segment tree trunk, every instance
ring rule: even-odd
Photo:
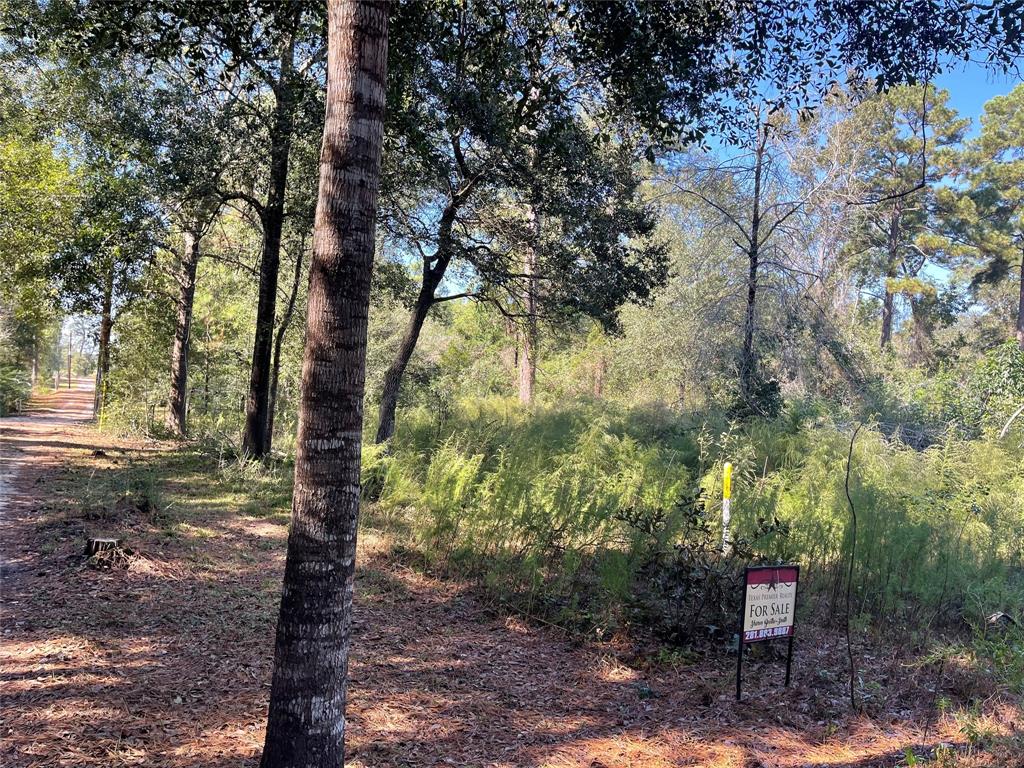
[[[595,362],[593,384],[593,395],[595,399],[600,399],[603,397],[605,373],[606,373],[606,360],[604,351],[601,349]]]
[[[301,276],[303,242],[297,253],[293,280],[286,309],[278,328],[274,344],[273,361],[269,394],[268,419],[265,437],[265,453],[269,453],[272,446],[281,357],[281,352],[284,338],[292,318]]]
[[[919,298],[911,298],[910,303],[913,322],[913,336],[912,343],[913,349],[911,357],[914,363],[921,365],[927,364],[930,360],[933,341],[933,332],[931,320],[927,309]]]
[[[1021,272],[1019,290],[1019,297],[1016,330],[1016,338],[1021,349],[1024,349],[1024,252],[1022,252]]]
[[[752,247],[748,252],[748,271],[746,305],[744,323],[743,344],[741,353],[740,370],[740,388],[744,401],[751,404],[753,395],[753,382],[755,374],[754,345],[754,336],[756,313],[757,287],[759,263],[759,253],[757,248]]]
[[[294,96],[291,92],[291,80],[294,69],[295,35],[290,35],[283,45],[280,63],[281,70],[276,89],[276,102],[271,133],[269,190],[266,204],[261,215],[263,237],[255,336],[249,386],[245,409],[245,426],[242,444],[243,454],[252,457],[261,457],[269,450],[270,442],[267,435],[272,354],[285,197],[290,149],[293,131]]]
[[[179,292],[176,324],[171,359],[171,385],[169,397],[169,405],[165,424],[168,431],[182,438],[186,433],[186,419],[189,343],[190,338],[197,269],[200,253],[200,236],[186,230],[183,234],[184,243],[180,272],[178,276]]]
[[[519,359],[519,399],[522,404],[528,405],[533,402],[535,390],[538,347],[537,302],[537,280],[535,276],[537,267],[537,255],[536,250],[539,238],[539,222],[535,211],[531,205],[527,212],[531,241],[524,252],[523,271],[526,276],[526,291],[524,311],[525,317],[522,332],[522,353]]]
[[[756,323],[756,308],[758,284],[761,215],[760,200],[762,185],[763,163],[768,134],[768,126],[758,127],[759,135],[755,150],[754,181],[751,222],[747,251],[748,263],[747,293],[740,366],[740,393],[744,402],[754,408],[754,381],[757,364],[754,347],[754,335]]]
[[[344,717],[359,502],[367,321],[373,262],[386,81],[388,4],[345,0],[328,1],[328,52],[326,109],[310,282],[291,525],[275,648],[275,659],[262,768],[338,768],[344,761]]]
[[[210,348],[211,340],[210,335],[209,320],[208,317],[204,320],[204,353],[203,357],[204,363],[204,379],[203,383],[204,393],[203,408],[204,416],[209,415],[210,409],[210,374],[211,370],[210,361]]]
[[[103,391],[109,369],[109,349],[113,322],[112,313],[112,305],[114,274],[114,266],[111,264],[105,280],[103,293],[98,345],[96,385],[94,393],[94,415],[99,415],[103,404]],[[68,371],[70,388],[71,367],[70,356],[70,341],[69,344],[69,358]]]
[[[415,349],[420,333],[434,301],[435,282],[426,278],[418,295],[413,311],[394,360],[385,373],[383,383],[379,413],[379,420],[375,443],[381,444],[389,440],[393,435],[395,430],[397,405],[402,381],[409,361]]]
[[[522,344],[519,356],[518,383],[519,401],[524,405],[530,405],[533,401],[536,381],[537,359],[537,325],[536,316],[531,313],[530,306],[533,302],[528,300],[527,309],[528,316],[525,320],[521,334],[522,338]]]
[[[504,331],[507,341],[507,345],[500,350],[499,357],[504,370],[508,375],[510,381],[517,381],[518,373],[518,331],[517,326],[513,319],[506,316],[504,319]]]
[[[894,312],[894,300],[895,296],[889,288],[887,279],[886,284],[882,310],[880,348],[883,350],[891,345],[892,332]]]
[[[899,252],[901,225],[901,208],[898,201],[894,203],[890,218],[890,225],[887,239],[888,265],[885,278],[884,293],[882,312],[882,325],[880,343],[880,348],[884,350],[891,345],[894,316],[895,295],[891,290],[890,281],[895,279],[899,261]]]
[[[381,444],[392,438],[395,430],[396,414],[401,385],[408,363],[415,349],[422,328],[431,308],[436,300],[435,293],[445,274],[452,257],[452,228],[457,210],[463,197],[456,197],[449,201],[441,216],[438,233],[438,248],[433,257],[423,261],[421,287],[408,324],[394,361],[385,373],[382,390],[378,426],[374,443]]]

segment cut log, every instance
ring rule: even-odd
[[[995,626],[1003,628],[1013,625],[1014,626],[1019,623],[1011,616],[1003,612],[997,612],[988,617],[987,622],[989,626]]]
[[[100,552],[118,549],[120,546],[120,540],[115,538],[89,538],[86,543],[85,554],[86,557],[91,557]]]

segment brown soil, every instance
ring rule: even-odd
[[[349,697],[348,750],[350,766],[732,766],[827,766],[848,768],[899,765],[908,747],[926,756],[942,743],[954,746],[963,764],[1005,766],[1007,759],[970,751],[953,717],[936,715],[936,697],[982,700],[982,724],[994,733],[1012,733],[1021,711],[969,670],[911,665],[899,648],[857,648],[867,697],[865,714],[851,715],[845,699],[845,649],[836,633],[804,627],[798,640],[793,686],[783,689],[780,659],[752,659],[747,668],[745,702],[734,702],[734,659],[719,657],[677,666],[639,662],[633,648],[575,643],[560,633],[491,612],[466,586],[425,576],[388,559],[372,534],[365,537],[359,574]],[[255,766],[261,749],[271,663],[273,628],[287,529],[278,521],[248,516],[210,504],[186,510],[188,522],[169,537],[158,522],[163,511],[112,501],[99,516],[61,497],[62,480],[69,472],[107,478],[165,445],[117,440],[86,423],[93,394],[83,385],[36,400],[33,414],[0,422],[2,599],[0,763],[5,766]],[[86,535],[121,536],[133,551],[126,568],[93,569],[80,558]]]

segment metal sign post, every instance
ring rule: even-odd
[[[785,686],[790,685],[797,591],[799,576],[799,565],[746,567],[744,577],[744,592],[739,624],[736,688],[736,700],[741,700],[742,665],[744,650],[746,644],[784,637],[788,638]]]
[[[732,463],[726,462],[723,467],[723,477],[722,484],[723,488],[722,509],[722,541],[721,550],[723,554],[728,554],[730,547],[730,535],[729,530],[731,514],[731,491]]]

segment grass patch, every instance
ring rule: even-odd
[[[187,523],[177,523],[173,529],[175,534],[194,539],[213,539],[223,534],[212,529],[194,525]]]

